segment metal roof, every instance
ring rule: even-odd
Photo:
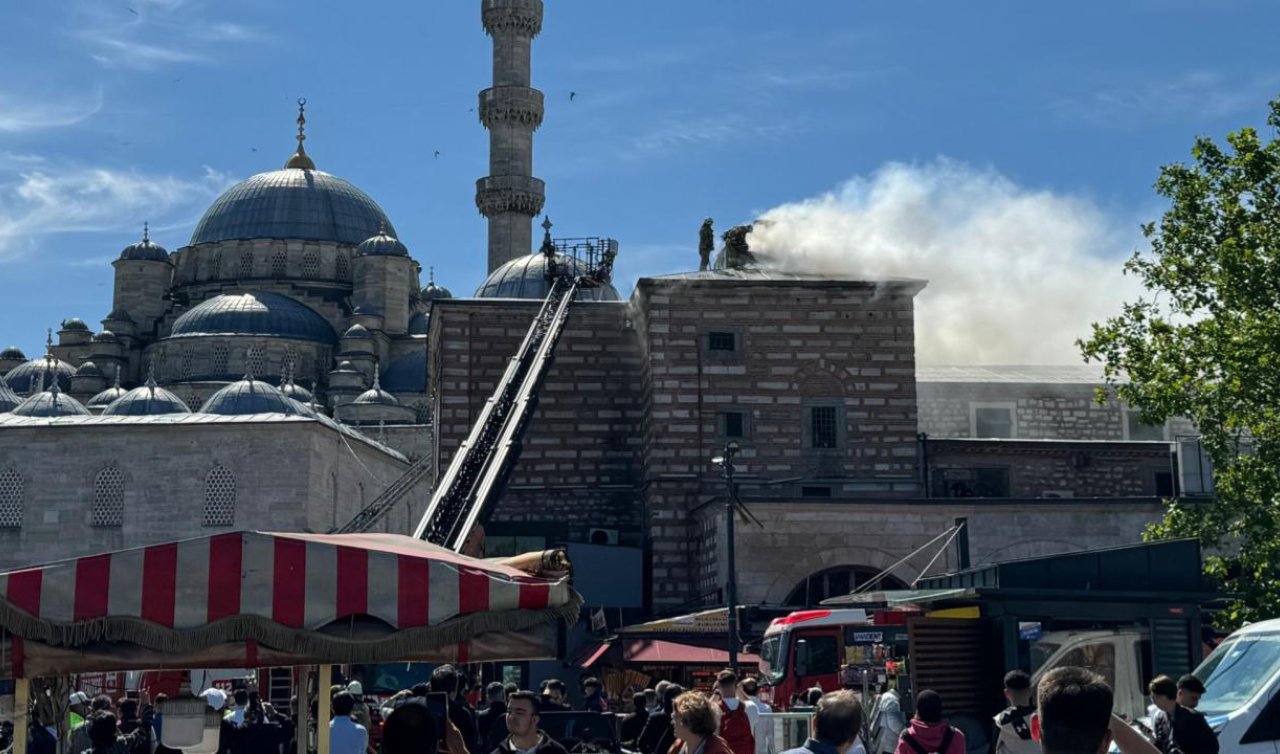
[[[403,454],[349,427],[320,414],[303,414],[289,415],[278,413],[269,413],[246,415],[221,415],[197,413],[138,416],[86,415],[51,417],[24,417],[7,413],[0,415],[0,433],[9,428],[52,428],[158,426],[268,424],[313,422],[381,451],[401,462],[409,462]]]
[[[326,241],[355,245],[378,234],[381,228],[394,237],[396,231],[382,209],[365,193],[345,180],[321,171],[288,168],[252,176],[229,189],[211,205],[197,225],[190,241],[190,245],[238,239],[296,239]]]
[[[1071,365],[974,365],[918,366],[916,376],[917,383],[1019,383],[1103,385],[1105,380],[1102,366],[1097,364],[1075,364]]]
[[[300,414],[299,404],[285,396],[279,389],[263,381],[248,378],[230,384],[220,389],[211,396],[200,409],[200,413],[226,415],[249,415],[267,413]]]
[[[325,318],[305,305],[284,295],[262,292],[247,292],[220,295],[205,301],[181,315],[174,323],[169,338],[215,335],[262,335],[335,344],[338,338]]]
[[[60,360],[42,356],[15,367],[6,374],[5,378],[11,389],[20,394],[26,394],[36,389],[40,380],[40,376],[43,372],[45,385],[47,388],[51,380],[51,372],[56,374],[60,389],[64,391],[70,390],[70,379],[75,376],[76,370],[71,364]]]
[[[107,405],[103,411],[104,415],[136,416],[170,414],[188,414],[191,410],[180,398],[171,392],[150,381],[145,385],[132,389]]]
[[[508,261],[492,272],[475,293],[477,298],[545,299],[549,291],[549,282],[546,275],[547,257],[539,252]],[[621,301],[617,290],[609,283],[597,287],[580,289],[577,301]],[[575,276],[586,270],[575,259],[557,256],[557,265],[571,265]]]

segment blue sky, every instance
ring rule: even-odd
[[[1262,122],[1268,100],[1280,93],[1274,49],[1280,6],[1272,2],[1161,0],[1059,3],[991,2],[974,3],[736,0],[548,0],[544,32],[535,43],[534,83],[547,94],[547,118],[535,141],[535,173],[547,182],[547,209],[560,235],[609,235],[621,240],[619,287],[626,294],[635,278],[695,266],[698,224],[710,214],[721,228],[874,176],[887,164],[929,165],[941,160],[998,176],[1019,192],[1066,197],[1119,227],[1131,229],[1161,208],[1150,188],[1160,164],[1185,158],[1194,136]],[[383,205],[414,255],[456,293],[470,291],[483,279],[485,227],[473,204],[474,180],[486,173],[487,136],[474,114],[476,92],[488,84],[490,45],[480,26],[478,0],[340,3],[171,0],[61,0],[6,9],[0,40],[0,340],[38,354],[45,329],[72,315],[96,324],[110,307],[111,259],[151,221],[154,238],[171,250],[183,246],[203,209],[231,182],[281,165],[292,150],[296,97],[308,97],[308,150],[323,169],[353,181]],[[1088,251],[1120,263],[1135,243],[1122,235],[1114,247]]]

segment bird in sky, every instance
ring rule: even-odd
[[[126,6],[126,10],[127,10],[132,14],[136,16],[140,15],[137,10],[131,7]]]
[[[438,149],[434,152],[434,156],[437,160],[440,157],[441,153]]]
[[[570,101],[574,101],[575,97],[576,99],[577,93],[572,91],[571,91],[570,94]]]

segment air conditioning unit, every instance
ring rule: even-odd
[[[614,529],[593,528],[589,531],[588,542],[594,545],[617,545],[619,541],[619,531]]]

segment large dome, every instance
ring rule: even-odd
[[[347,181],[322,171],[288,168],[253,176],[230,188],[209,207],[193,232],[190,245],[240,239],[297,239],[335,242],[356,245],[378,234],[384,227],[387,234],[395,236],[394,228],[382,209],[365,193]]]
[[[217,335],[261,335],[334,344],[337,338],[331,326],[322,316],[302,303],[283,295],[262,291],[220,295],[203,302],[182,315],[174,323],[169,337],[175,338]]]
[[[535,253],[508,261],[491,273],[474,295],[479,298],[545,299],[549,291],[549,282],[546,276],[547,257],[541,253]],[[580,289],[577,301],[619,301],[620,297],[616,289],[610,284],[597,287]],[[575,259],[556,256],[557,265],[571,264],[575,274],[580,274],[581,267]]]
[[[304,408],[297,402],[287,397],[276,388],[267,383],[247,377],[245,379],[232,383],[215,392],[202,407],[199,413],[225,415],[246,415],[268,413],[278,413],[290,415],[305,414]]]
[[[60,389],[66,391],[70,389],[70,379],[76,375],[76,368],[69,363],[48,357],[42,357],[25,362],[4,375],[10,388],[20,394],[29,394],[40,387],[42,373],[44,388],[51,387],[52,375],[56,374]]]

